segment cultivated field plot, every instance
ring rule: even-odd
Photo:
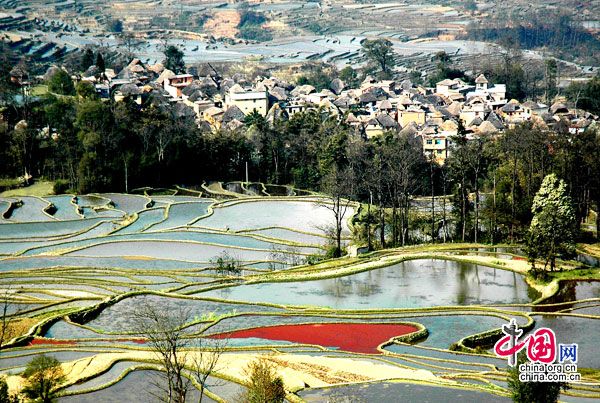
[[[238,183],[213,183],[200,189],[140,189],[137,194],[65,195],[0,199],[0,287],[9,305],[10,324],[23,329],[0,354],[0,371],[16,380],[32,357],[44,353],[60,359],[67,375],[60,402],[151,401],[152,378],[160,368],[156,356],[139,330],[134,313],[148,305],[170,312],[191,311],[192,317],[184,326],[188,354],[194,355],[227,341],[225,351],[208,381],[205,401],[237,401],[246,388],[245,366],[260,355],[281,370],[289,401],[319,401],[344,397],[383,402],[398,394],[433,400],[467,397],[484,401],[507,401],[506,361],[489,354],[489,346],[479,343],[512,317],[526,330],[549,325],[562,343],[579,343],[580,368],[600,369],[600,357],[594,336],[600,333],[600,283],[579,281],[560,284],[550,304],[538,303],[549,296],[531,287],[519,271],[528,264],[518,249],[470,247],[466,245],[422,246],[323,261],[330,241],[322,229],[333,224],[333,214],[324,197],[287,187]],[[600,388],[592,377],[560,397],[567,402],[600,398]],[[343,221],[344,244],[351,242],[356,205]],[[197,400],[199,392],[193,389],[188,398]]]

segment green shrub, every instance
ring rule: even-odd
[[[508,369],[508,385],[514,402],[521,403],[552,403],[557,402],[560,395],[561,390],[565,390],[569,389],[568,384],[563,382],[522,382],[519,378],[519,365],[525,363],[527,360],[524,350],[518,354],[517,365]]]
[[[56,180],[53,186],[53,190],[55,194],[64,194],[68,192],[70,184],[68,180],[63,179],[60,179]]]
[[[239,28],[240,31],[239,36],[244,39],[257,41],[260,42],[269,41],[273,39],[272,33],[268,30],[263,28],[259,25],[248,24],[243,26]]]
[[[48,88],[50,92],[62,95],[75,95],[75,87],[73,82],[69,74],[62,69],[58,69],[50,78],[48,81]]]
[[[265,359],[258,359],[249,364],[245,371],[249,377],[250,383],[246,392],[242,400],[249,403],[279,403],[284,402],[286,393],[285,393],[283,381],[276,373],[272,365]]]
[[[1,377],[3,378],[0,378],[0,403],[18,403],[19,400],[17,396],[12,394],[9,394],[7,382],[5,377]]]
[[[66,378],[63,371],[60,363],[56,358],[48,356],[42,354],[34,358],[29,362],[23,375],[26,380],[25,385],[22,391],[26,397],[36,402],[47,403],[53,402],[56,394],[57,386],[64,382]]]

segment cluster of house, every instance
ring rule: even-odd
[[[452,151],[452,140],[462,125],[469,139],[475,136],[494,136],[524,121],[531,121],[543,129],[552,128],[561,122],[573,133],[581,132],[598,121],[598,117],[584,111],[568,108],[564,102],[557,102],[550,106],[529,101],[523,103],[506,98],[506,86],[501,84],[491,85],[484,75],[479,75],[472,86],[459,79],[448,79],[438,82],[435,88],[415,87],[408,79],[399,83],[391,80],[381,81],[368,77],[356,88],[349,88],[339,79],[333,79],[329,88],[318,91],[312,85],[295,85],[276,78],[260,78],[252,83],[241,77],[222,78],[213,70],[191,74],[176,74],[159,64],[148,66],[135,59],[118,74],[108,69],[101,77],[92,65],[79,79],[93,82],[101,96],[119,101],[128,98],[140,104],[172,105],[171,111],[179,116],[194,117],[200,126],[208,130],[230,129],[235,130],[243,126],[246,115],[255,111],[271,122],[281,117],[312,109],[320,109],[345,121],[359,133],[368,138],[381,135],[388,130],[410,134],[422,139],[424,153],[442,165]]]

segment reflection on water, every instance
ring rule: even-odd
[[[554,295],[544,301],[544,305],[539,305],[534,308],[534,312],[556,312],[583,305],[575,303],[575,301],[594,298],[600,298],[600,281],[569,281],[561,281],[559,291]],[[561,304],[556,306],[543,306],[550,304]],[[575,312],[579,314],[583,312]]]
[[[547,314],[542,316],[537,315],[534,317],[536,322],[535,330],[542,327],[547,327],[555,331],[557,343],[569,344],[574,343],[578,343],[578,363],[579,367],[592,368],[600,368],[600,349],[597,348],[597,338],[600,333],[600,320],[576,317],[562,316],[556,316]]]
[[[430,260],[422,259],[404,262],[388,267],[342,277],[322,280],[273,284],[269,283],[237,286],[231,288],[228,297],[233,300],[241,300],[253,302],[267,302],[294,305],[319,305],[337,308],[363,309],[378,308],[422,307],[429,306],[516,303],[528,303],[537,297],[536,293],[526,284],[521,275],[508,271],[466,263],[434,259]],[[202,295],[223,297],[223,291],[210,291]]]

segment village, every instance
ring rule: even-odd
[[[245,403],[382,402],[582,403],[600,401],[600,219],[600,2],[575,0],[443,1],[293,0],[0,0],[0,403],[241,402]]]
[[[559,126],[573,134],[581,133],[599,122],[597,116],[569,104],[564,97],[559,97],[551,105],[530,101],[521,102],[506,97],[506,84],[490,84],[484,74],[478,74],[471,85],[460,79],[445,79],[436,83],[435,88],[415,85],[408,79],[399,82],[392,80],[378,80],[369,74],[357,88],[351,88],[338,78],[331,81],[329,88],[318,91],[310,84],[299,85],[273,77],[257,77],[253,82],[240,75],[224,78],[213,69],[207,68],[207,75],[177,74],[160,64],[147,65],[138,59],[134,59],[118,73],[108,68],[100,75],[96,66],[91,66],[84,74],[71,76],[74,82],[82,81],[92,84],[101,99],[119,102],[129,100],[144,108],[150,105],[172,108],[179,117],[193,117],[201,129],[208,131],[243,129],[246,116],[252,113],[258,113],[271,123],[278,119],[286,119],[297,113],[309,110],[318,110],[350,125],[356,134],[368,139],[379,136],[388,131],[415,136],[421,140],[424,154],[442,165],[452,151],[452,140],[462,129],[470,139],[479,136],[495,136],[528,120],[542,130],[555,129]],[[33,82],[20,64],[11,71],[12,80],[27,89]],[[34,80],[41,81],[48,80],[60,67],[49,67],[45,75]]]

